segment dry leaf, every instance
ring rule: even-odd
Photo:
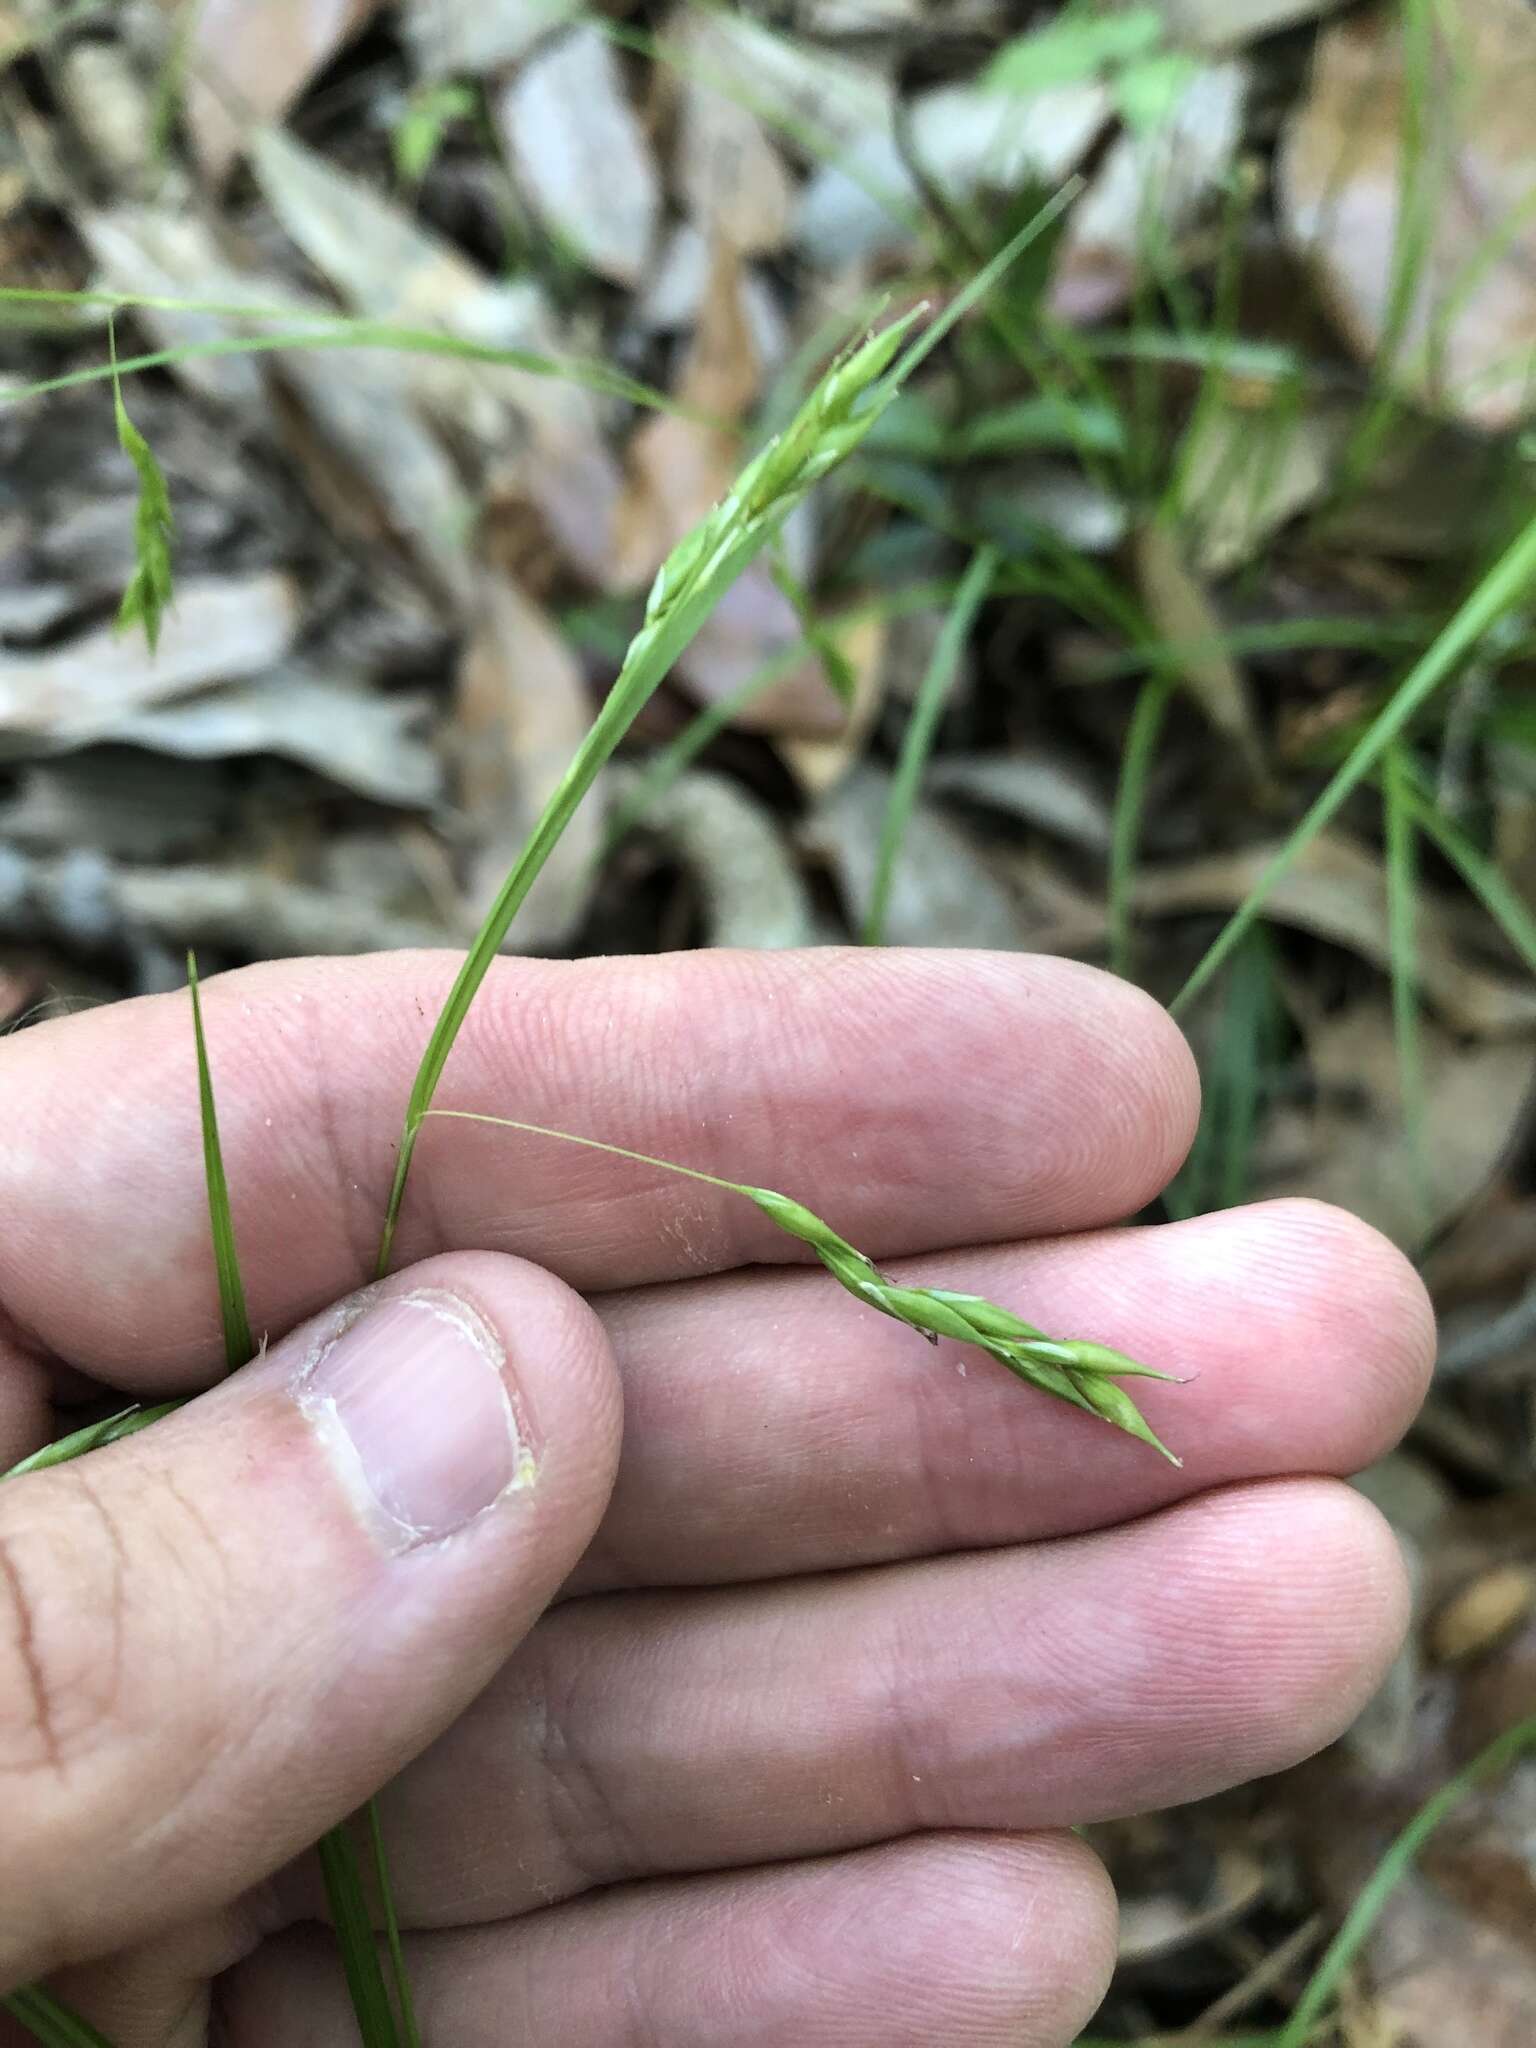
[[[671,19],[664,43],[679,59],[681,91],[677,144],[677,183],[684,210],[706,235],[725,239],[745,255],[778,251],[787,237],[793,194],[785,163],[751,107],[707,81],[713,25],[710,16],[685,8]]]
[[[164,620],[157,653],[151,655],[140,636],[102,627],[56,648],[25,655],[0,655],[0,732],[79,742],[96,737],[133,709],[160,702],[215,683],[239,679],[268,669],[288,651],[298,631],[299,606],[296,588],[285,574],[267,573],[252,576],[196,579],[181,582]]]
[[[1420,1040],[1425,1083],[1423,1147],[1416,1151],[1405,1123],[1396,1040],[1385,993],[1334,1013],[1305,1019],[1305,1039],[1318,1099],[1300,1123],[1305,1156],[1273,1171],[1266,1163],[1266,1146],[1260,1142],[1254,1191],[1263,1195],[1302,1194],[1337,1204],[1366,1219],[1404,1248],[1416,1248],[1480,1193],[1508,1150],[1511,1124],[1536,1074],[1536,1053],[1527,1041],[1463,1044],[1429,1018],[1421,1019]]]
[[[1390,967],[1385,878],[1379,859],[1338,833],[1324,833],[1305,848],[1267,896],[1264,915],[1272,921],[1297,927],[1349,949],[1385,971]],[[1422,993],[1453,1029],[1478,1036],[1497,1036],[1530,1031],[1536,1024],[1536,992],[1520,981],[1501,978],[1463,960],[1458,941],[1464,925],[1458,900],[1442,898],[1422,883],[1418,892],[1418,963]],[[1142,872],[1135,891],[1138,908],[1154,916],[1201,910],[1231,912],[1248,896],[1279,849],[1265,846]]]
[[[478,583],[476,624],[461,659],[456,694],[456,743],[461,807],[476,847],[465,897],[471,928],[481,919],[591,724],[591,710],[579,661],[552,623],[508,578],[487,572]],[[519,951],[558,947],[568,941],[584,915],[600,845],[601,795],[580,807],[551,854],[517,919],[513,943]]]
[[[280,132],[268,130],[256,139],[252,162],[270,203],[291,238],[354,311],[372,319],[441,330],[480,345],[561,353],[559,336],[540,290],[529,282],[494,284],[454,247],[360,180],[349,176]],[[443,356],[402,354],[389,357],[391,375],[402,380],[434,418],[509,470],[502,492],[516,488],[532,499],[568,559],[594,582],[607,584],[613,575],[613,528],[620,486],[619,472],[602,436],[600,408],[592,393],[568,381]]]
[[[188,66],[187,114],[194,145],[205,174],[215,183],[225,175],[253,126],[282,118],[315,76],[374,12],[379,0],[199,0],[189,17],[191,26]],[[182,0],[169,0],[179,15],[187,15]]]
[[[421,694],[382,691],[357,679],[339,679],[294,662],[212,692],[116,719],[104,727],[98,737],[157,753],[210,761],[263,753],[294,760],[329,780],[377,802],[416,810],[433,806],[442,796],[442,772],[436,753],[419,734],[430,704]]]
[[[1077,764],[1036,748],[1027,753],[944,754],[930,762],[924,785],[933,797],[952,797],[1003,814],[1091,852],[1107,853],[1111,836],[1110,808],[1094,782]]]
[[[1506,428],[1530,412],[1536,353],[1536,220],[1530,136],[1531,107],[1536,103],[1536,16],[1523,0],[1466,0],[1451,11],[1430,10],[1432,76],[1418,97],[1430,132],[1414,151],[1414,177],[1425,196],[1428,233],[1391,374],[1417,398],[1490,429]],[[1317,45],[1309,92],[1289,124],[1279,161],[1278,197],[1287,230],[1314,261],[1323,290],[1351,345],[1374,363],[1390,315],[1399,206],[1405,182],[1403,151],[1405,103],[1410,92],[1402,16],[1394,7],[1353,13],[1325,29]]]
[[[519,61],[546,35],[583,12],[583,0],[406,0],[404,28],[420,72],[430,79],[464,74],[482,74]]]
[[[1127,128],[1113,143],[1087,190],[1069,214],[1049,293],[1050,308],[1061,318],[1075,322],[1096,321],[1123,304],[1131,294],[1149,238],[1170,247],[1189,230],[1220,189],[1240,137],[1247,78],[1242,65],[1230,61],[1195,72],[1161,122],[1148,129]]]
[[[630,481],[620,518],[619,580],[632,586],[646,583],[669,552],[731,488],[743,457],[740,435],[726,426],[676,414],[659,414],[642,423],[629,450]],[[760,556],[736,579],[679,660],[679,674],[694,694],[709,703],[731,695],[804,638],[797,610],[774,582],[771,565]],[[677,393],[687,405],[726,421],[740,419],[758,394],[760,371],[741,288],[742,266],[738,252],[724,239],[716,244],[709,289]],[[818,658],[810,652],[792,670],[751,698],[736,722],[749,729],[825,737],[841,730],[845,717]]]
[[[1180,46],[1214,53],[1240,48],[1303,21],[1337,11],[1345,0],[1159,0],[1158,7],[1169,39]]]
[[[1156,521],[1142,528],[1136,543],[1137,578],[1147,611],[1161,638],[1189,648],[1178,665],[1181,680],[1215,730],[1232,743],[1251,781],[1260,782],[1265,774],[1264,750],[1247,685],[1233,657],[1219,644],[1224,636],[1224,626],[1205,592],[1184,564],[1178,537],[1167,525]]]
[[[661,211],[661,191],[647,140],[627,95],[622,69],[611,43],[596,25],[582,25],[531,57],[496,100],[497,120],[525,196],[543,225],[592,270],[632,289],[640,282],[651,252]]]
[[[1247,564],[1283,526],[1318,502],[1325,492],[1351,427],[1347,410],[1312,401],[1301,408],[1275,403],[1271,391],[1260,408],[1220,402],[1202,417],[1185,476],[1182,501],[1189,534],[1191,564],[1202,576],[1219,577]]]
[[[894,874],[886,918],[886,942],[892,945],[915,944],[1013,950],[1026,944],[1025,924],[1008,889],[990,869],[973,843],[938,811],[920,801],[913,807]],[[890,791],[890,777],[865,766],[854,771],[817,807],[800,830],[801,843],[832,870],[845,904],[851,929],[861,929],[873,897],[882,824]]]
[[[857,619],[840,630],[829,627],[826,635],[853,678],[851,699],[844,713],[841,732],[828,738],[787,737],[780,741],[778,751],[803,792],[818,797],[833,788],[864,758],[869,738],[884,701],[888,669],[886,654],[892,635],[892,621],[876,616]]]
[[[641,821],[645,830],[668,843],[697,888],[703,912],[706,946],[760,949],[798,948],[814,943],[818,934],[808,891],[795,866],[777,821],[734,780],[698,769],[682,776],[646,808]],[[638,775],[622,766],[615,771],[615,789],[621,800],[638,785]]]

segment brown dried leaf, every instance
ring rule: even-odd
[[[267,130],[254,143],[253,163],[266,195],[288,234],[355,312],[374,319],[438,329],[479,344],[560,354],[560,337],[541,292],[532,283],[496,284],[456,249],[361,180],[345,174],[280,131]],[[527,492],[569,561],[595,582],[607,585],[613,578],[613,528],[620,486],[619,472],[602,436],[600,408],[592,393],[569,382],[502,366],[405,353],[389,357],[391,370],[445,428],[509,472],[499,488]]]
[[[742,459],[741,436],[728,426],[674,414],[659,414],[646,421],[634,436],[629,453],[630,481],[621,512],[617,580],[632,587],[646,582],[671,550],[731,488]],[[680,659],[678,672],[691,690],[708,703],[730,695],[803,638],[803,627],[794,607],[774,581],[769,564],[759,557],[738,577]],[[741,418],[758,393],[760,372],[742,285],[742,259],[729,241],[715,246],[708,294],[679,384],[679,399],[726,422]],[[809,653],[792,671],[751,699],[737,722],[753,730],[826,737],[843,729],[843,711],[815,654]]]
[[[661,211],[661,191],[649,144],[627,95],[623,73],[612,44],[596,25],[579,26],[531,57],[497,99],[496,117],[523,192],[545,228],[564,243],[592,270],[632,289],[639,284],[650,255]]]
[[[1266,902],[1265,917],[1307,931],[1349,949],[1386,971],[1390,966],[1385,879],[1380,860],[1340,834],[1324,833],[1310,844],[1274,886]],[[1522,981],[1505,980],[1465,961],[1459,948],[1464,922],[1457,903],[1422,885],[1418,893],[1418,960],[1422,993],[1453,1029],[1480,1037],[1529,1032],[1536,1024],[1536,994]],[[1143,872],[1136,889],[1137,906],[1153,916],[1200,910],[1233,911],[1251,891],[1279,848],[1264,846]]]
[[[482,74],[519,61],[547,34],[583,11],[583,0],[406,0],[404,28],[421,72],[429,78],[448,77],[463,73]]]
[[[1425,1081],[1423,1148],[1416,1152],[1404,1118],[1396,1041],[1385,993],[1326,1016],[1306,1019],[1306,1048],[1318,1096],[1301,1118],[1303,1157],[1267,1168],[1262,1153],[1256,1179],[1264,1195],[1303,1194],[1336,1204],[1362,1216],[1402,1246],[1416,1248],[1435,1229],[1463,1210],[1489,1181],[1509,1147],[1510,1125],[1536,1074],[1536,1053],[1527,1041],[1463,1044],[1427,1017],[1421,1021],[1420,1039]]]
[[[466,914],[471,927],[477,925],[589,727],[592,713],[579,661],[547,616],[507,578],[488,571],[478,583],[476,624],[461,659],[456,694],[456,738],[461,806],[476,846],[466,891]],[[601,796],[581,806],[553,850],[518,918],[513,942],[519,951],[567,943],[585,912],[600,845]]]
[[[321,69],[374,12],[379,0],[201,0],[191,13],[187,114],[196,153],[206,176],[216,182],[228,171],[253,126],[282,118]],[[187,12],[180,0],[171,0],[180,16]]]
[[[1247,685],[1234,659],[1219,644],[1225,628],[1208,596],[1186,566],[1178,537],[1167,525],[1157,521],[1142,528],[1136,543],[1136,566],[1141,595],[1154,625],[1164,639],[1192,647],[1181,665],[1181,678],[1215,730],[1233,744],[1249,777],[1257,783],[1265,774],[1264,750]]]
[[[1317,45],[1309,93],[1290,122],[1279,160],[1278,199],[1288,231],[1314,261],[1323,291],[1353,347],[1367,362],[1376,360],[1389,319],[1399,212],[1404,185],[1420,181],[1429,232],[1391,373],[1416,398],[1490,429],[1506,428],[1530,412],[1536,349],[1536,235],[1530,143],[1530,109],[1536,101],[1536,15],[1520,0],[1468,0],[1453,10],[1434,10],[1433,73],[1420,110],[1429,133],[1415,146],[1409,178],[1403,156],[1405,106],[1410,90],[1401,13],[1390,7],[1355,14],[1325,29]]]
[[[1123,304],[1132,292],[1149,235],[1170,246],[1189,230],[1218,193],[1240,138],[1248,76],[1235,60],[1195,72],[1164,119],[1151,129],[1127,129],[1114,141],[1085,194],[1070,212],[1049,293],[1050,308],[1060,317],[1071,322],[1094,322]]]
[[[79,743],[103,733],[130,711],[214,684],[253,675],[271,667],[290,649],[299,628],[299,597],[285,574],[265,573],[251,576],[195,579],[181,583],[165,616],[157,652],[152,655],[139,636],[102,627],[54,649],[26,655],[0,655],[0,731]]]
[[[709,83],[708,55],[713,38],[711,17],[688,7],[673,15],[664,42],[680,59],[681,84],[676,177],[684,210],[708,235],[725,239],[745,255],[778,251],[787,236],[794,193],[784,161],[752,107]]]

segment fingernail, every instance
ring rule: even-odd
[[[533,1461],[518,1414],[503,1348],[494,1332],[471,1306],[448,1292],[421,1290],[364,1306],[360,1315],[322,1343],[293,1386],[296,1400],[325,1443],[355,1500],[391,1551],[406,1550],[453,1535],[533,1475]]]

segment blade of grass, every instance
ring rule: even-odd
[[[1127,732],[1113,811],[1108,881],[1109,964],[1115,973],[1131,979],[1133,963],[1132,898],[1146,793],[1157,742],[1178,678],[1171,668],[1149,675],[1139,690]]]
[[[1304,2048],[1312,2031],[1365,1942],[1395,1888],[1404,1878],[1427,1840],[1460,1803],[1528,1751],[1536,1750],[1536,1718],[1534,1714],[1500,1735],[1422,1806],[1391,1846],[1355,1900],[1278,2038],[1275,2048]]]
[[[1150,1445],[1176,1466],[1180,1461],[1157,1439],[1117,1380],[1124,1377],[1171,1381],[1176,1376],[1150,1369],[1105,1346],[1083,1340],[1055,1341],[1014,1313],[978,1296],[895,1283],[806,1206],[773,1190],[737,1182],[618,1145],[527,1122],[476,1112],[432,1109],[430,1116],[486,1125],[576,1145],[716,1187],[750,1201],[781,1231],[810,1247],[841,1287],[867,1306],[904,1323],[936,1344],[941,1336],[978,1346],[1027,1383],[1109,1422]]]
[[[570,382],[654,410],[715,424],[709,417],[603,364],[578,358],[556,358],[534,351],[471,341],[436,330],[337,316],[272,332],[214,337],[85,367],[18,387],[0,387],[0,403],[17,403],[110,378],[127,376],[196,359],[297,350],[333,351],[351,349],[447,357],[495,367],[511,368],[549,380]],[[86,303],[129,309],[135,306],[224,313],[230,317],[295,319],[292,309],[268,315],[245,308],[218,307],[193,300],[141,298],[120,294],[46,292],[0,286],[0,304]]]
[[[10,1479],[63,1464],[132,1435],[173,1413],[185,1403],[173,1401],[145,1408],[134,1405],[60,1438],[8,1469],[0,1479]]]
[[[1477,848],[1468,835],[1444,815],[1415,769],[1406,770],[1403,793],[1405,807],[1411,819],[1455,867],[1532,972],[1536,974],[1536,917],[1500,872],[1495,863]]]
[[[962,655],[978,613],[991,588],[1000,561],[996,549],[984,548],[974,556],[961,582],[930,659],[907,724],[881,828],[874,885],[862,935],[864,944],[881,945],[897,862],[929,753]]]
[[[1421,1232],[1427,1228],[1430,1210],[1425,1143],[1425,1100],[1417,980],[1416,821],[1412,811],[1405,750],[1400,741],[1386,751],[1383,768],[1388,939],[1392,1011],[1398,1073],[1411,1179],[1415,1225]]]
[[[370,1801],[366,1815],[381,1906],[384,1914],[395,1997],[393,2006],[375,1943],[358,1850],[346,1826],[332,1831],[320,1845],[319,1856],[346,1979],[365,2048],[420,2048],[376,1805]],[[237,1250],[204,1028],[199,980],[194,956],[188,953],[187,968],[194,1027],[206,1186],[227,1367],[234,1372],[255,1354]]]
[[[256,1348],[250,1325],[235,1238],[204,1029],[199,982],[195,958],[189,951],[186,963],[194,1026],[205,1178],[227,1368],[232,1372],[253,1358]]]
[[[1483,577],[1389,699],[1314,802],[1200,962],[1171,1006],[1176,1015],[1187,1008],[1255,922],[1277,881],[1337,813],[1350,794],[1372,774],[1386,752],[1436,690],[1521,595],[1536,573],[1536,519],[1531,519]]]

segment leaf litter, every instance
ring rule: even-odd
[[[1078,175],[1059,222],[916,378],[896,415],[802,506],[656,688],[508,940],[552,952],[843,942],[861,932],[912,702],[971,555],[995,544],[998,578],[947,691],[891,882],[890,939],[1109,956],[1109,878],[1137,796],[1126,905],[1137,973],[1171,998],[1366,723],[1509,538],[1531,482],[1533,195],[1524,120],[1536,48],[1518,0],[1421,10],[1286,0],[1021,13],[991,0],[798,0],[787,6],[573,8],[563,0],[282,0],[221,0],[65,22],[40,0],[0,7],[0,277],[11,290],[100,291],[158,303],[0,301],[0,388],[82,373],[100,381],[0,407],[0,1009],[174,985],[191,942],[205,969],[268,954],[463,942],[616,679],[651,576],[842,347],[892,312],[944,304],[1034,209]],[[1376,1473],[1420,1585],[1410,1648],[1353,1740],[1257,1793],[1092,1831],[1127,1901],[1123,1970],[1096,2029],[1125,2041],[1283,2025],[1330,1927],[1422,1792],[1529,1707],[1536,1360],[1536,1005],[1518,923],[1536,885],[1536,643],[1527,596],[1424,705],[1404,739],[1449,822],[1509,883],[1502,909],[1421,833],[1408,981],[1424,1085],[1416,1132],[1399,1072],[1402,970],[1378,791],[1365,784],[1273,890],[1261,930],[1187,1016],[1208,1085],[1201,1155],[1166,1207],[1286,1191],[1345,1201],[1418,1256],[1446,1316],[1445,1366],[1404,1460],[1433,1516]],[[1350,2048],[1522,2041],[1530,2003],[1528,1757],[1503,1795],[1472,1800],[1357,1954],[1322,2041]],[[413,327],[433,351],[299,345],[338,318]],[[662,396],[667,411],[487,351],[608,368]],[[1124,787],[1125,740],[1147,689],[1166,691],[1140,796]],[[121,359],[167,357],[111,388],[109,320]]]

